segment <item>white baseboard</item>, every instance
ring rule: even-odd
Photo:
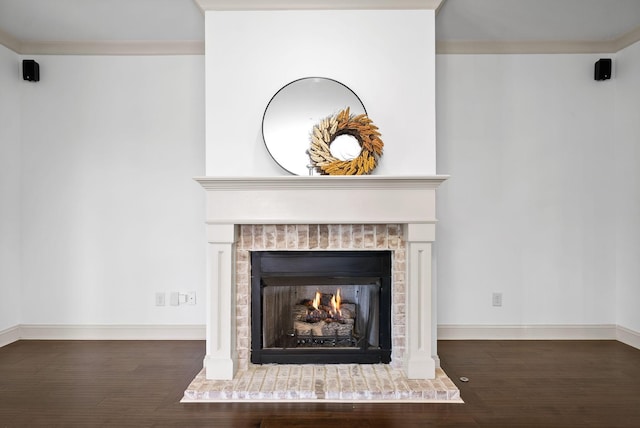
[[[205,340],[207,328],[203,325],[56,325],[22,324],[0,332],[0,347],[20,339],[31,340]]]
[[[606,324],[602,325],[438,325],[438,340],[444,340],[616,340],[618,326]]]
[[[22,324],[0,331],[0,348],[21,339],[30,340],[206,340],[206,327],[202,325],[56,325]],[[640,333],[621,326],[604,324],[604,325],[438,325],[438,340],[617,340],[640,350]]]
[[[616,339],[619,341],[635,348],[640,349],[640,332],[634,331],[630,329],[621,326],[617,326],[616,335]]]
[[[0,331],[0,347],[2,347],[19,340],[20,338],[20,327],[21,326],[17,325]]]

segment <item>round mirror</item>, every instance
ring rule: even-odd
[[[364,106],[356,94],[340,82],[326,78],[313,77],[296,80],[286,85],[275,94],[267,105],[262,122],[262,133],[266,147],[272,157],[282,168],[295,175],[310,175],[312,170],[307,152],[310,144],[310,136],[314,126],[321,120],[349,107],[352,114],[367,114]],[[334,156],[344,160],[353,159],[359,155],[361,148],[357,140],[345,134],[336,150]],[[337,138],[331,145],[332,150],[338,142]]]

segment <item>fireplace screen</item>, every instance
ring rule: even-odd
[[[390,361],[391,316],[390,311],[391,296],[390,251],[298,252],[252,252],[252,349],[251,360],[255,363],[374,363]]]

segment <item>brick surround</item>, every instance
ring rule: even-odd
[[[250,347],[250,276],[251,272],[250,259],[250,251],[279,250],[319,250],[391,250],[393,254],[392,275],[392,368],[402,368],[405,349],[406,322],[405,318],[406,294],[406,246],[403,225],[399,224],[272,224],[270,225],[239,225],[239,234],[236,250],[236,338],[238,357],[238,368],[245,371],[249,367]]]

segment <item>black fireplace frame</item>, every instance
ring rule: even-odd
[[[391,361],[392,340],[391,335],[392,325],[391,320],[392,290],[392,252],[387,250],[347,250],[343,251],[251,251],[251,362],[255,364],[304,364],[359,363],[364,364],[387,363]],[[373,277],[379,279],[379,347],[359,348],[307,348],[263,349],[262,323],[263,291],[270,279],[279,278],[314,278],[312,277],[334,278],[338,281],[350,278]]]

